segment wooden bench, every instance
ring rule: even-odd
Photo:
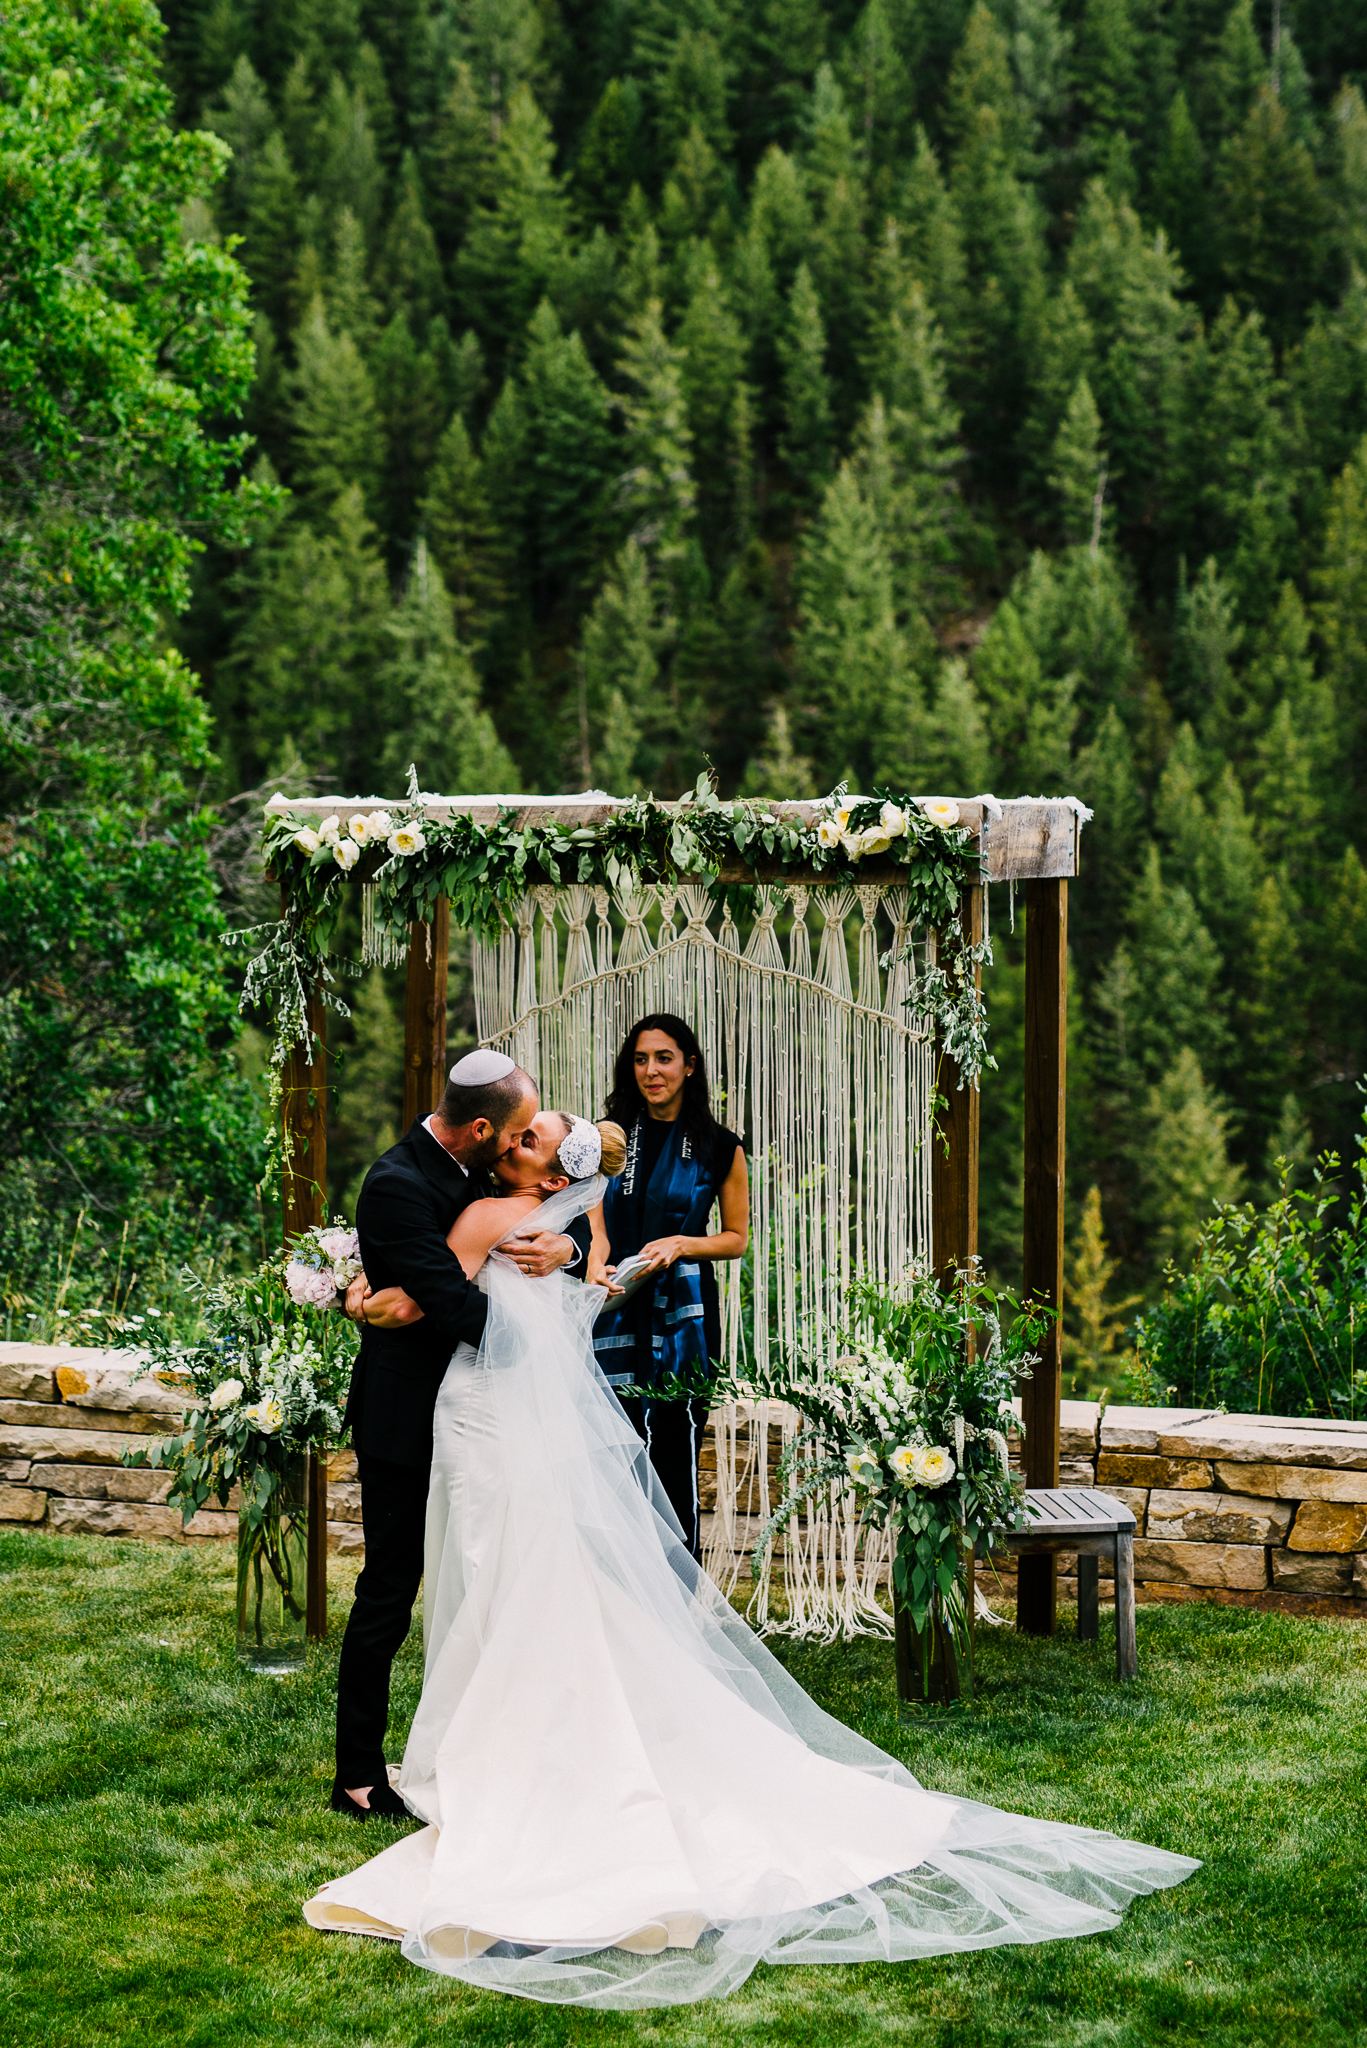
[[[1056,1552],[1076,1552],[1078,1560],[1078,1639],[1096,1641],[1099,1633],[1098,1564],[1102,1555],[1114,1558],[1117,1676],[1122,1679],[1137,1675],[1133,1554],[1135,1515],[1117,1499],[1095,1489],[1027,1489],[1023,1503],[1029,1526],[993,1533],[992,1548],[1003,1547],[1018,1556]]]

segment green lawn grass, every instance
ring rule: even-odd
[[[1077,1644],[1070,1611],[1052,1643],[981,1630],[979,1715],[971,1725],[907,1734],[896,1727],[890,1651],[877,1643],[779,1652],[822,1704],[901,1757],[928,1786],[1053,1818],[1103,1827],[1202,1857],[1206,1867],[1179,1889],[1138,1903],[1110,1936],[889,1967],[763,1968],[730,2002],[634,2015],[580,2013],[479,1993],[408,1966],[392,1947],[309,1930],[298,1908],[315,1887],[394,1838],[381,1823],[362,1828],[327,1811],[336,1651],[354,1573],[332,1563],[333,1634],[299,1678],[278,1683],[246,1676],[233,1659],[230,1553],[16,1533],[0,1536],[0,2034],[5,2043],[236,2048],[236,2044],[482,2044],[638,2041],[652,2043],[915,2043],[947,2048],[1160,2044],[1361,2044],[1367,2036],[1367,1695],[1361,1625],[1200,1606],[1140,1608],[1138,1682],[1116,1686],[1108,1620],[1099,1647]],[[405,1729],[421,1680],[416,1630],[396,1669],[395,1722]]]

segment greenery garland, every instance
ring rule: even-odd
[[[332,959],[330,947],[348,877],[377,886],[379,926],[405,940],[409,924],[432,921],[439,897],[449,898],[452,925],[491,936],[510,923],[516,902],[536,883],[638,888],[687,878],[712,883],[725,863],[737,859],[783,873],[815,871],[856,882],[864,858],[889,859],[910,895],[909,924],[934,927],[939,935],[937,962],[913,979],[910,1016],[933,1027],[964,1083],[977,1087],[983,1067],[996,1067],[986,1045],[987,1022],[975,970],[992,959],[989,941],[970,942],[959,919],[962,890],[981,879],[979,857],[952,801],[925,802],[884,789],[850,800],[843,784],[832,793],[815,825],[778,815],[761,802],[721,801],[706,773],[675,807],[649,796],[632,798],[600,823],[569,828],[553,823],[518,827],[511,807],[487,825],[464,813],[432,821],[412,770],[404,804],[351,818],[304,818],[290,811],[268,813],[263,842],[264,864],[282,886],[285,908],[280,921],[224,935],[226,945],[260,944],[247,969],[240,1008],[268,1008],[274,1019],[273,1061],[278,1070],[294,1047],[311,1045],[310,991],[341,1016],[350,1014],[337,988],[337,973],[360,971]]]

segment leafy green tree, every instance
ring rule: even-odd
[[[187,209],[203,204],[227,157],[209,135],[175,132],[159,62],[160,26],[153,7],[56,8],[18,0],[0,20],[0,175],[7,198],[0,275],[0,595],[8,625],[1,650],[0,1095],[6,1106],[0,1150],[4,1208],[32,1201],[51,1228],[64,1209],[93,1206],[102,1228],[123,1210],[136,1242],[165,1224],[179,1191],[225,1224],[245,1214],[260,1162],[261,1120],[232,1070],[233,1006],[217,941],[224,922],[206,846],[212,821],[197,811],[193,791],[209,764],[206,710],[185,660],[168,645],[164,623],[188,606],[192,562],[208,536],[237,544],[267,493],[229,490],[242,441],[212,429],[241,411],[252,373],[247,280],[234,258],[215,242],[182,236]]]

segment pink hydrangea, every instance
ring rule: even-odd
[[[336,1293],[332,1272],[327,1269],[317,1269],[292,1260],[286,1267],[285,1281],[292,1300],[299,1305],[309,1305],[328,1310],[334,1305]]]

